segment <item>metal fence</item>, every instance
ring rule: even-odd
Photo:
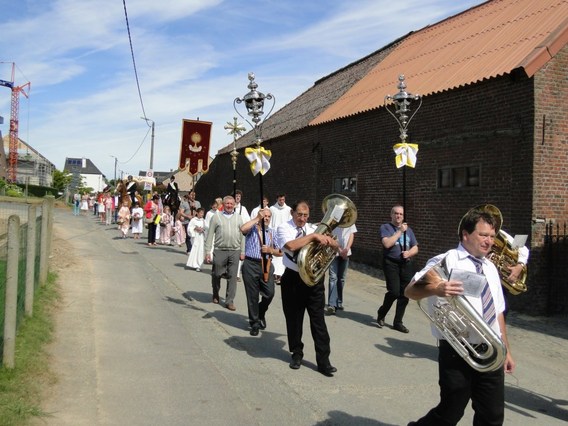
[[[547,262],[547,269],[549,290],[548,307],[548,314],[551,315],[568,313],[568,240],[567,223],[562,224],[550,222],[546,225],[545,244],[545,250]]]
[[[33,300],[35,292],[39,285],[46,282],[48,270],[48,260],[52,232],[54,197],[36,198],[20,198],[0,197],[0,361],[6,368],[14,368],[15,339],[17,328],[24,316],[31,316],[33,312]]]

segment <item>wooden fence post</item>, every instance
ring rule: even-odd
[[[15,365],[15,345],[17,314],[18,271],[20,240],[20,218],[16,215],[11,215],[8,220],[7,260],[7,264],[5,306],[4,339],[3,356],[2,363],[6,368],[13,369]]]

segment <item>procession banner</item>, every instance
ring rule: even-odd
[[[182,119],[182,130],[179,169],[187,169],[189,174],[194,176],[200,172],[205,173],[208,171],[209,161],[209,153],[211,134],[212,122]]]

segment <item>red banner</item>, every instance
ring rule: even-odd
[[[209,149],[210,145],[212,122],[209,122],[183,119],[182,122],[182,131],[180,157],[179,165],[180,169],[188,168],[188,173],[193,176],[200,172],[205,173],[208,171]]]

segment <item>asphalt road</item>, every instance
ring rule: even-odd
[[[257,337],[249,336],[245,295],[241,284],[237,293],[235,313],[211,302],[210,267],[206,265],[200,273],[185,269],[186,256],[184,248],[159,246],[154,248],[146,246],[144,240],[120,239],[115,227],[98,224],[93,216],[75,217],[67,210],[56,210],[54,252],[69,253],[64,256],[54,256],[64,297],[57,319],[56,341],[49,347],[58,381],[50,390],[44,408],[51,415],[37,423],[53,425],[404,425],[420,417],[438,402],[436,341],[431,337],[429,323],[414,302],[409,305],[405,322],[411,333],[403,334],[391,329],[393,311],[386,318],[387,327],[379,329],[376,324],[376,311],[385,291],[384,282],[359,268],[349,270],[343,311],[327,318],[332,350],[331,361],[339,370],[331,379],[316,372],[314,349],[307,320],[304,327],[305,359],[300,370],[291,370],[279,289],[267,315],[268,328]],[[511,313],[509,336],[517,366],[515,374],[506,378],[506,425],[562,425],[568,420],[568,327],[562,319],[532,318]],[[460,425],[472,424],[472,412],[469,407]]]

